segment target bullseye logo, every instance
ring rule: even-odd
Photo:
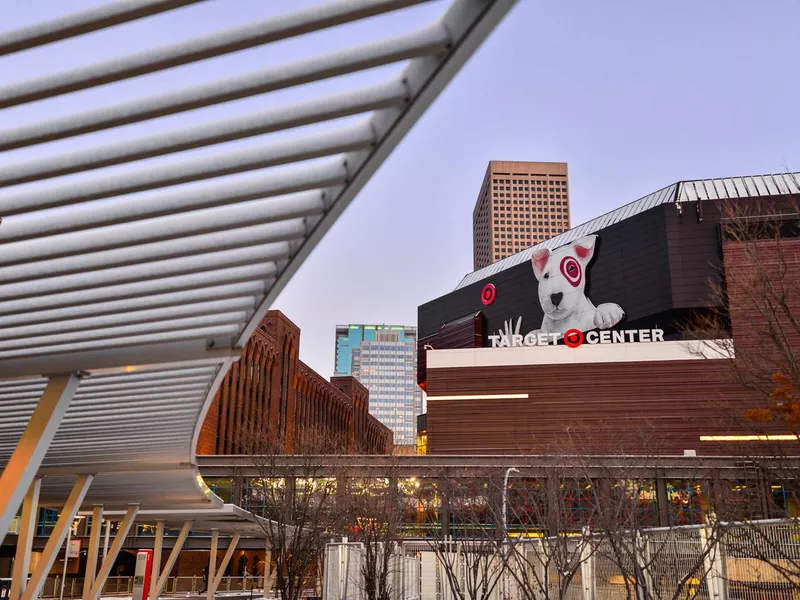
[[[582,271],[580,263],[572,256],[567,256],[560,262],[560,269],[568,283],[574,287],[576,287],[580,284],[582,277]]]
[[[495,301],[496,297],[496,289],[493,284],[489,283],[484,286],[481,293],[481,297],[482,303],[486,306],[491,305]]]
[[[567,346],[572,348],[576,348],[582,345],[584,341],[584,333],[577,329],[570,329],[565,332],[564,337],[564,342]]]

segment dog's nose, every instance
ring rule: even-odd
[[[554,293],[550,295],[551,302],[553,306],[557,308],[562,300],[563,298],[563,294],[564,293],[560,292],[558,293]]]

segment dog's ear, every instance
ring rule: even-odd
[[[583,264],[588,264],[592,259],[597,238],[597,235],[588,235],[590,236],[585,236],[575,241],[571,245],[576,255]]]
[[[541,248],[533,252],[531,259],[533,270],[538,281],[541,278],[550,256],[550,250],[546,248]]]

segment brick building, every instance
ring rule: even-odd
[[[369,391],[353,377],[335,377],[329,382],[298,359],[300,329],[280,311],[269,311],[244,348],[241,359],[235,363],[224,379],[205,418],[198,443],[197,454],[239,454],[244,452],[244,441],[240,434],[247,424],[253,424],[257,431],[270,431],[281,438],[285,452],[291,452],[295,443],[305,432],[316,431],[344,438],[350,452],[389,453],[393,446],[393,436],[389,429],[369,414]]]

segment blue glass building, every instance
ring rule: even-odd
[[[417,331],[415,327],[392,325],[350,325],[336,326],[336,345],[335,376],[353,375],[370,391],[369,412],[393,431],[395,444],[414,446],[416,439],[416,416],[422,413],[422,391],[416,383],[416,355]]]

